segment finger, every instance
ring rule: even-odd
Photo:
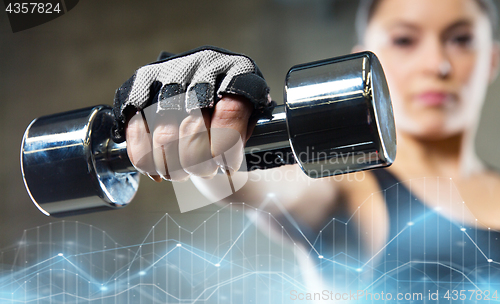
[[[227,94],[216,104],[211,122],[211,151],[218,165],[233,172],[240,168],[243,158],[243,154],[244,143],[248,137],[249,121],[253,108],[252,103],[244,97],[236,95],[231,95]]]
[[[209,133],[204,118],[200,109],[196,109],[191,111],[190,115],[183,119],[179,128],[179,158],[182,167],[187,173],[202,177],[210,177],[216,174],[218,166],[213,159],[211,154]]]
[[[127,102],[131,104],[137,108],[142,108],[148,100],[152,97],[151,94],[154,96],[156,92],[151,92],[152,87],[156,89],[159,86],[155,82],[158,72],[158,65],[148,65],[142,67],[138,69],[134,75],[134,80],[127,97]]]
[[[154,180],[158,181],[160,180],[155,168],[152,153],[152,141],[147,122],[144,117],[144,115],[141,110],[133,116],[128,123],[126,131],[127,151],[130,161],[138,171],[149,176]]]
[[[161,114],[157,114],[156,120],[156,124],[153,135],[153,156],[156,170],[164,179],[172,181],[181,181],[185,180],[190,176],[182,168],[179,157],[179,122],[183,119],[180,116],[182,111],[169,110],[167,111],[162,111]]]

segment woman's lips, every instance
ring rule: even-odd
[[[453,96],[452,94],[444,92],[433,91],[430,91],[426,92],[415,95],[415,100],[419,103],[428,106],[442,106],[447,102],[451,100],[452,100]]]

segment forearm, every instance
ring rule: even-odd
[[[320,217],[324,216],[325,210],[330,209],[335,205],[335,201],[338,196],[339,190],[335,182],[327,178],[319,179],[312,179],[306,176],[297,165],[289,165],[277,168],[264,170],[257,170],[249,172],[236,172],[230,176],[234,185],[240,185],[233,194],[217,200],[222,203],[241,202],[275,213],[289,212],[302,219],[307,223],[317,222]],[[209,180],[197,178],[193,182],[202,194],[213,201],[223,196],[221,192],[226,191],[223,185],[227,185],[228,177],[219,173],[213,180]]]

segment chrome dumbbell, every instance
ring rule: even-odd
[[[368,51],[295,66],[291,68],[286,77],[284,96],[284,104],[275,108],[272,119],[259,120],[245,148],[247,170],[264,169],[297,162],[307,176],[315,178],[387,166],[393,163],[396,152],[396,136],[391,102],[383,70],[376,56]],[[26,188],[35,205],[46,215],[63,216],[124,207],[133,199],[139,184],[139,174],[131,164],[127,156],[126,143],[117,144],[110,139],[110,131],[113,124],[111,107],[102,105],[33,119],[25,132],[21,149],[21,168]]]

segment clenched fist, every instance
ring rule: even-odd
[[[269,89],[257,66],[250,58],[213,47],[204,47],[178,55],[168,57],[138,69],[134,75],[117,90],[114,103],[115,125],[113,129],[113,138],[116,142],[127,141],[127,149],[130,160],[137,169],[157,181],[164,179],[175,181],[182,181],[190,176],[213,177],[219,168],[233,172],[239,169],[243,159],[243,146],[250,135],[257,118],[270,115],[274,104],[269,95]]]

